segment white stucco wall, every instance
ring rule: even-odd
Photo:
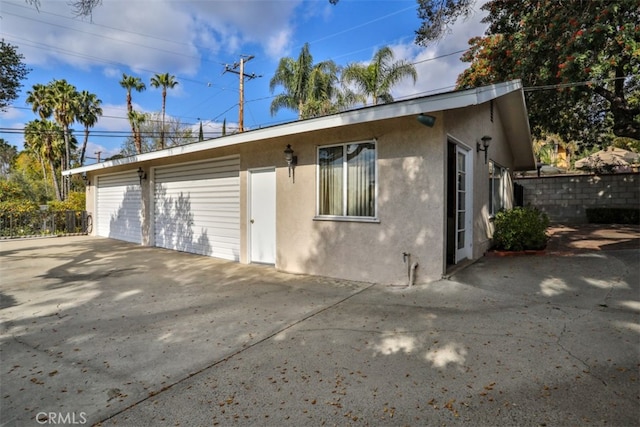
[[[507,140],[497,103],[493,108],[493,116],[491,112],[491,104],[488,102],[480,105],[463,109],[452,110],[445,112],[445,119],[447,134],[463,142],[472,148],[474,176],[474,196],[473,200],[474,216],[473,259],[480,258],[490,248],[493,231],[493,225],[489,213],[489,167],[488,162],[492,160],[513,173],[513,154]],[[477,152],[476,145],[484,135],[492,137],[488,151],[486,164],[484,152]],[[507,208],[511,207],[513,202],[511,190],[506,204]]]
[[[441,123],[430,129],[420,124],[413,117],[386,121],[372,125],[341,129],[333,135],[311,135],[292,144],[300,163],[295,172],[296,182],[290,180],[284,167],[278,177],[278,252],[277,267],[288,272],[313,274],[357,280],[390,283],[407,283],[407,264],[403,263],[403,252],[411,253],[411,262],[419,262],[417,281],[429,281],[442,277],[443,213],[444,140]],[[336,143],[368,140],[377,139],[378,173],[378,222],[357,222],[314,219],[316,212],[316,166],[317,146]]]

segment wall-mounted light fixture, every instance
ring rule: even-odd
[[[289,177],[293,176],[292,175],[292,170],[295,175],[295,167],[297,164],[297,156],[294,155],[294,152],[289,143],[284,151],[285,159],[287,163],[289,171]]]
[[[477,143],[477,152],[484,151],[485,155],[485,164],[487,164],[488,154],[488,148],[493,137],[487,136],[486,135],[481,138],[482,143],[478,142]]]
[[[138,176],[140,181],[140,185],[142,185],[142,181],[147,179],[147,176],[145,171],[140,167],[139,167],[137,171]]]
[[[435,123],[436,119],[436,117],[422,113],[417,116],[417,120],[422,124],[428,127],[433,127]]]
[[[81,177],[85,185],[86,186],[90,185],[90,183],[87,175],[86,172],[82,174]]]

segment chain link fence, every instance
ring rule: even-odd
[[[67,235],[90,234],[92,227],[92,217],[85,211],[58,211],[54,212],[43,210],[38,212],[18,213],[14,213],[0,212],[0,238],[5,239],[23,237],[35,237],[44,236]]]

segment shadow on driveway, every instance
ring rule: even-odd
[[[37,420],[72,419],[105,425],[397,425],[631,425],[639,419],[638,346],[640,315],[638,250],[593,251],[569,257],[484,258],[449,279],[410,288],[284,274],[264,266],[242,265],[199,256],[90,237],[69,238],[0,242],[3,305],[0,311],[1,403],[0,425],[38,425]]]

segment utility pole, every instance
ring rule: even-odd
[[[229,72],[233,73],[238,74],[240,78],[239,89],[239,111],[238,128],[238,132],[243,132],[244,102],[244,81],[245,77],[250,80],[261,76],[254,73],[250,74],[244,74],[244,64],[254,58],[254,55],[240,55],[240,61],[235,63],[231,65],[226,64],[223,73]]]

